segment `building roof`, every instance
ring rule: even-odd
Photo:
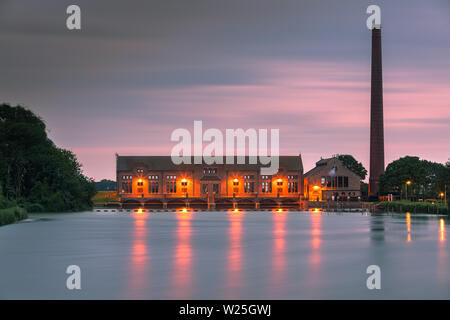
[[[320,160],[316,162],[316,167],[315,167],[304,174],[305,178],[306,177],[316,174],[318,172],[319,172],[325,168],[327,168],[329,163],[338,163],[350,174],[352,174],[358,177],[360,177],[358,175],[343,165],[342,161],[340,160],[336,157],[330,157],[332,158],[320,159]]]
[[[157,171],[162,170],[191,170],[194,162],[194,157],[191,157],[191,164],[183,164],[177,165],[173,163],[170,156],[122,156],[116,155],[116,171],[130,171],[139,166],[144,166],[149,170],[153,170]],[[302,159],[300,155],[296,156],[279,156],[279,166],[288,170],[297,171],[303,171]],[[249,158],[251,157],[245,156],[245,164],[237,164],[236,156],[235,159],[234,164],[222,164],[225,166],[229,166],[239,170],[257,170],[261,167],[268,167],[268,165],[261,165],[257,160],[257,164],[249,164]],[[203,162],[203,166],[207,164]]]

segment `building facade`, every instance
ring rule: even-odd
[[[148,207],[155,207],[170,208],[187,206],[212,208],[219,207],[234,207],[257,208],[266,206],[271,207],[292,205],[299,206],[304,193],[303,186],[303,166],[301,156],[279,156],[279,169],[276,175],[261,175],[260,171],[262,164],[249,164],[249,157],[245,157],[245,164],[237,164],[236,158],[233,164],[185,164],[175,165],[169,156],[116,156],[117,179],[117,193],[122,204],[138,205]]]
[[[348,200],[360,200],[361,194],[360,188],[361,178],[352,171],[345,167],[337,157],[334,157],[326,159],[322,159],[316,163],[316,167],[304,174],[304,194],[306,200],[313,201],[325,201]]]

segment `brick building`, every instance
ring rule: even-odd
[[[272,176],[264,175],[260,173],[261,164],[249,164],[249,157],[245,157],[245,164],[237,164],[236,158],[233,164],[186,164],[174,165],[170,156],[116,156],[117,191],[121,204],[125,206],[142,206],[148,208],[175,208],[188,207],[211,208],[220,207],[224,208],[295,207],[301,206],[301,199],[304,193],[303,186],[303,166],[301,156],[279,156],[279,172]]]
[[[351,200],[358,200],[361,195],[360,186],[361,178],[356,174],[344,166],[340,160],[336,157],[326,159],[322,159],[316,163],[316,167],[304,174],[304,197],[310,201]]]

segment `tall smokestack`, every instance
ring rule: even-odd
[[[383,113],[383,94],[382,71],[382,57],[381,34],[381,25],[375,25],[372,30],[372,53],[371,76],[371,116],[370,139],[370,166],[369,189],[369,195],[378,195],[379,191],[379,177],[384,171],[384,136]]]

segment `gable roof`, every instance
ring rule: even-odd
[[[315,174],[319,172],[325,168],[329,168],[330,165],[337,162],[342,168],[344,170],[348,173],[357,177],[360,179],[359,175],[354,172],[346,167],[337,157],[332,157],[330,158],[322,159],[316,162],[316,167],[315,167],[304,174],[305,177],[307,177]]]

